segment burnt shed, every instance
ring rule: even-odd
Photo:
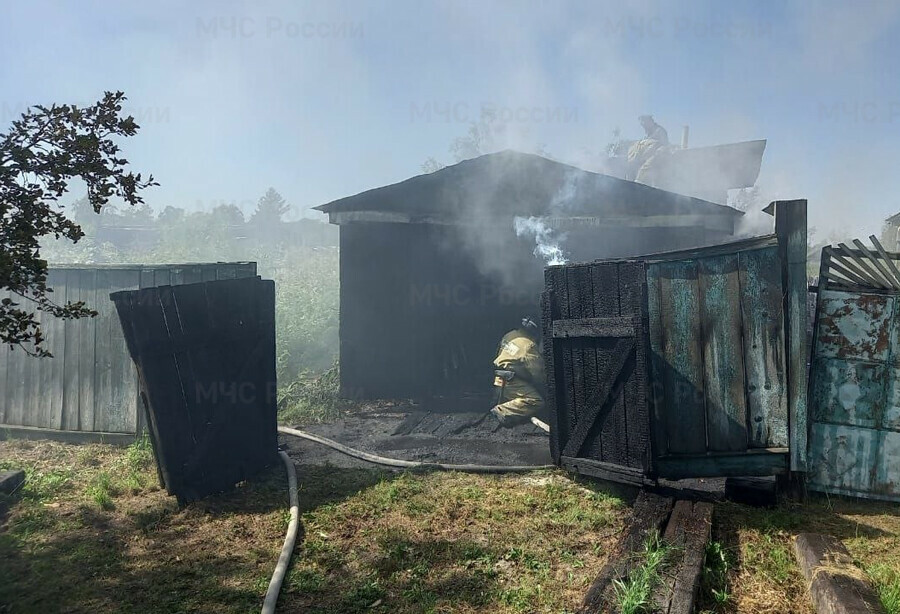
[[[499,338],[528,314],[538,321],[545,260],[536,250],[537,243],[558,245],[568,260],[584,261],[717,244],[732,236],[741,213],[733,208],[588,171],[531,154],[504,150],[319,206],[340,229],[340,349],[342,394],[352,398],[458,398],[491,390],[493,357]],[[516,219],[536,222],[539,228],[517,234]]]

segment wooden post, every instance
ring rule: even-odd
[[[805,472],[807,468],[808,413],[807,394],[807,364],[809,353],[806,333],[807,325],[807,295],[808,289],[806,269],[807,263],[807,200],[775,201],[766,210],[774,208],[775,224],[783,266],[783,286],[785,290],[785,299],[784,311],[786,319],[787,373],[790,444],[790,469],[795,472]]]

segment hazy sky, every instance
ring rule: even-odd
[[[881,218],[900,210],[900,2],[607,2],[335,2],[88,2],[2,1],[0,31],[0,131],[30,103],[93,102],[106,90],[124,90],[142,129],[124,148],[135,169],[153,173],[162,185],[146,195],[150,205],[208,208],[227,201],[248,210],[270,184],[297,207],[308,207],[416,175],[428,155],[448,161],[447,146],[489,105],[507,122],[508,146],[527,150],[542,142],[559,159],[578,161],[603,149],[615,127],[634,138],[641,134],[636,115],[651,112],[676,141],[684,124],[690,125],[692,146],[761,138],[769,139],[759,184],[771,198],[809,197],[812,225],[860,234],[879,230]]]

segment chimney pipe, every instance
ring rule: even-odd
[[[689,126],[684,124],[681,139],[681,149],[688,149]]]

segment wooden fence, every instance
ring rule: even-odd
[[[139,412],[139,387],[137,375],[127,349],[119,320],[109,294],[116,291],[256,276],[256,262],[230,263],[145,265],[68,265],[52,266],[48,275],[48,287],[53,290],[52,298],[55,302],[82,301],[99,313],[96,317],[76,320],[59,320],[39,311],[38,318],[45,336],[45,347],[53,354],[53,358],[34,358],[18,348],[0,347],[0,431],[75,434],[133,434],[143,429],[143,412]],[[0,292],[0,298],[18,298],[7,292]]]

